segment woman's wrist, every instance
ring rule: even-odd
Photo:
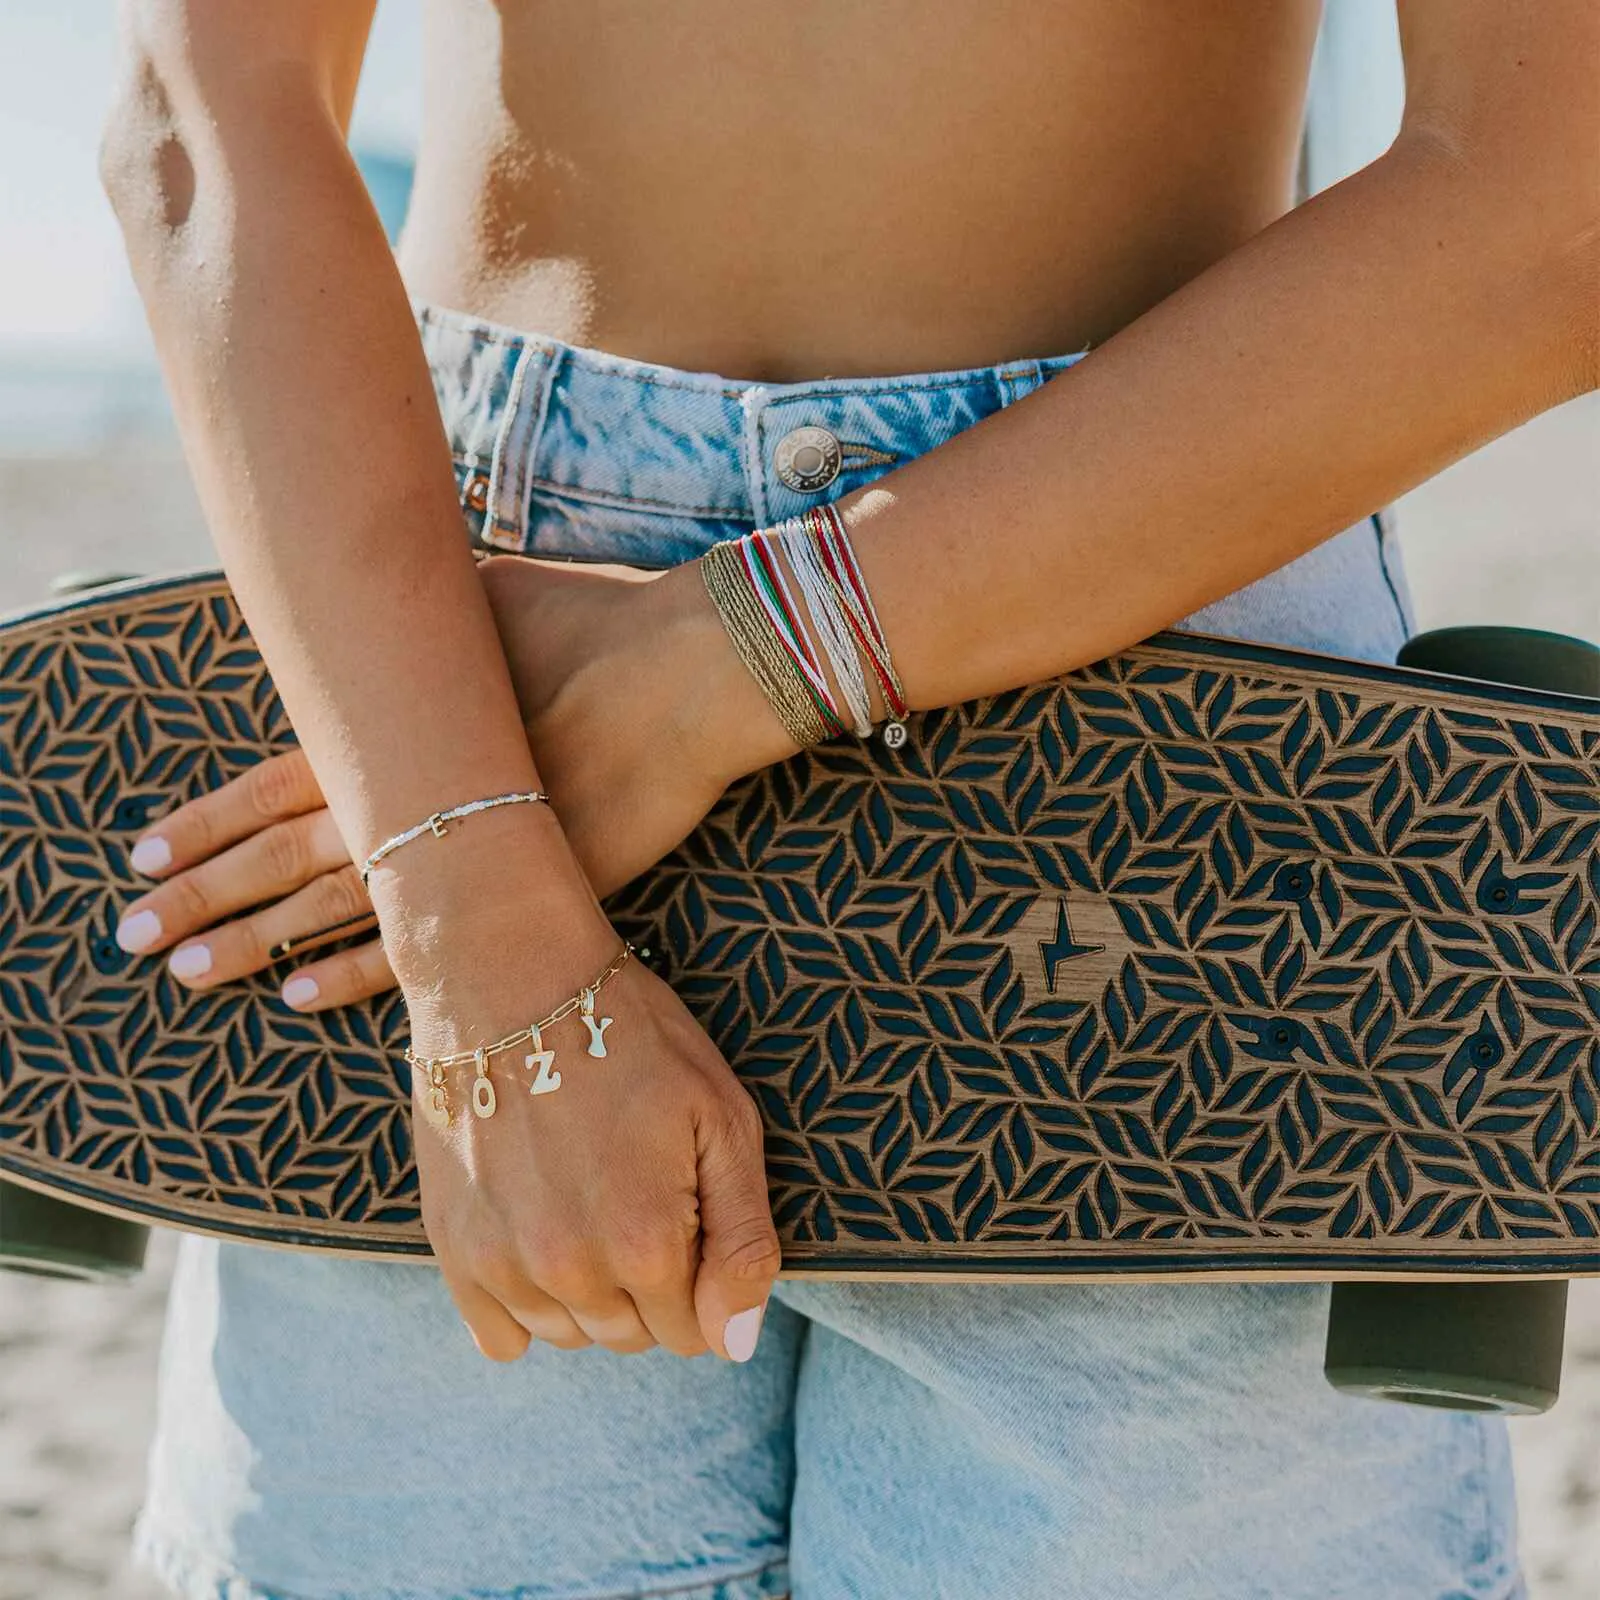
[[[687,731],[715,768],[713,776],[724,786],[795,754],[799,748],[778,719],[769,701],[740,659],[711,600],[696,561],[673,569],[642,589],[640,604],[648,609],[639,638],[659,651],[659,668],[670,671],[679,690],[679,706]]]
[[[548,951],[568,952],[579,967],[617,940],[558,823],[545,806],[525,806],[476,815],[441,838],[423,836],[374,870],[370,887],[389,961],[409,999],[432,988],[454,986],[463,978],[498,980],[544,962]]]
[[[412,1049],[429,1056],[474,1049],[545,1015],[595,980],[622,948],[621,938],[597,910],[573,921],[533,925],[525,920],[504,922],[490,914],[467,939],[442,948],[431,963],[415,963],[400,985],[406,1003]]]
[[[848,733],[867,740],[880,728],[891,748],[906,739],[906,694],[844,518],[838,507],[823,505],[737,540],[719,543],[696,564],[699,584],[675,579],[671,596],[684,615],[682,625],[708,638],[719,631],[724,639],[704,647],[700,657],[715,662],[708,675],[722,693],[709,698],[712,709],[724,709],[728,725],[737,729],[733,771],[744,773],[792,752]],[[756,689],[770,715],[743,714],[756,703]],[[784,730],[782,742],[772,733],[774,721]],[[743,670],[731,670],[730,652]],[[717,630],[704,619],[714,614]]]

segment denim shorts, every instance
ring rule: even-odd
[[[1512,1483],[1504,1425],[1480,1417],[1345,1398],[1321,1378],[1326,1287],[1288,1284],[964,1285],[781,1282],[750,1364],[535,1347],[514,1366],[479,1358],[434,1271],[188,1240],[172,1291],[147,1501],[137,1535],[142,1556],[184,1596],[268,1600],[774,1600],[1492,1600],[1519,1595]],[[690,559],[721,539],[856,489],[1052,381],[1071,382],[1069,357],[936,375],[762,386],[663,369],[425,309],[420,315],[470,534],[484,545],[550,557],[665,565]],[[1406,593],[1385,523],[1372,517],[1190,620],[1197,629],[1389,661],[1408,628]],[[808,490],[783,442],[801,428],[825,428],[838,441],[839,475]]]

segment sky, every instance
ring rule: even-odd
[[[149,349],[138,301],[125,266],[117,228],[98,185],[96,155],[100,125],[113,80],[114,0],[0,0],[0,360],[43,357],[143,362]],[[420,89],[420,0],[381,0],[352,132],[353,145],[399,154],[412,149]]]

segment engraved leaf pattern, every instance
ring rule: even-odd
[[[721,1044],[764,1113],[772,1203],[791,1266],[1017,1263],[1061,1271],[1179,1266],[1198,1247],[1261,1269],[1329,1256],[1421,1266],[1482,1248],[1568,1264],[1600,1255],[1600,726],[1593,706],[1541,710],[1520,696],[1415,690],[1342,663],[1170,635],[1044,687],[923,716],[905,747],[828,745],[730,792],[687,843],[609,908]],[[115,910],[137,891],[125,850],[161,809],[239,772],[292,737],[247,633],[219,583],[174,583],[133,609],[95,602],[0,634],[0,1168],[133,1197],[155,1215],[224,1232],[421,1251],[398,1000],[312,1019],[287,1012],[265,981],[194,996],[114,945]]]

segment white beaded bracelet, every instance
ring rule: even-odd
[[[373,869],[391,853],[426,834],[442,837],[447,833],[446,823],[494,808],[515,804],[549,804],[549,796],[540,790],[510,793],[477,800],[432,814],[422,822],[384,841],[365,859],[360,869],[361,880],[365,886]]]

